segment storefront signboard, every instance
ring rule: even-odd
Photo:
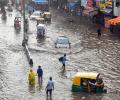
[[[103,3],[99,4],[99,7],[100,11],[104,12],[105,10],[105,4],[101,4]]]

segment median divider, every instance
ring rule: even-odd
[[[27,45],[25,43],[25,48],[24,46],[26,53],[27,57],[30,65],[33,65],[33,60],[30,53]]]
[[[27,43],[28,39],[29,38],[24,38],[23,43],[22,41],[22,45],[24,48],[26,53],[30,66],[33,66],[33,60],[31,56],[30,51],[29,51]]]

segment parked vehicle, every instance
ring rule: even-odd
[[[40,11],[37,11],[33,12],[34,13],[30,16],[30,20],[36,20],[38,18],[43,18],[44,17],[44,13]]]
[[[44,37],[46,32],[46,28],[45,24],[38,24],[37,27],[37,37],[39,38],[40,37]]]
[[[70,44],[71,44],[68,37],[64,36],[59,36],[56,41],[55,44],[55,48],[70,48],[71,47]]]
[[[104,88],[104,84],[102,78],[100,77],[100,73],[92,72],[77,72],[74,76],[72,82],[72,92],[89,92],[100,93],[104,93],[108,91],[105,89]]]
[[[15,17],[14,21],[14,25],[15,29],[18,29],[16,30],[21,29],[21,17]]]
[[[51,21],[51,13],[49,12],[44,12],[44,15],[45,21]]]

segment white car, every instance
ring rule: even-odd
[[[37,11],[33,12],[34,13],[30,16],[30,20],[36,20],[36,18],[43,18],[44,16],[44,14],[40,11]]]
[[[56,41],[55,44],[55,48],[70,48],[70,44],[71,44],[68,37],[64,36],[59,36]]]

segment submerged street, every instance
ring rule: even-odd
[[[25,54],[24,48],[22,47],[23,33],[23,27],[20,32],[16,32],[14,28],[14,18],[17,12],[15,9],[12,13],[12,16],[9,16],[9,12],[7,12],[7,18],[6,22],[0,19],[0,100],[46,100],[46,96],[45,89],[48,80],[51,75],[55,85],[55,89],[53,92],[52,100],[110,100],[119,100],[120,96],[120,57],[120,51],[119,53],[120,45],[120,41],[119,37],[111,34],[107,30],[103,30],[101,38],[99,39],[96,32],[96,26],[89,23],[84,17],[76,18],[74,22],[69,22],[63,12],[59,10],[55,10],[55,8],[51,8],[52,18],[51,23],[46,23],[47,31],[45,38],[41,39],[36,39],[36,22],[32,21],[29,22],[28,45],[34,63],[33,66],[34,71],[36,72],[38,65],[41,65],[43,69],[43,82],[42,86],[38,86],[37,77],[36,75],[36,83],[35,87],[29,87],[28,80],[28,74],[30,66],[29,66],[27,58]],[[100,73],[103,78],[105,86],[108,92],[104,94],[80,93],[76,94],[71,92],[71,86],[72,76],[79,71],[87,71],[96,72]],[[54,43],[57,37],[63,35],[67,36],[70,40],[71,44],[71,49],[63,48],[55,48]],[[62,57],[65,52],[68,59],[65,72],[62,71],[62,65],[57,58]]]

